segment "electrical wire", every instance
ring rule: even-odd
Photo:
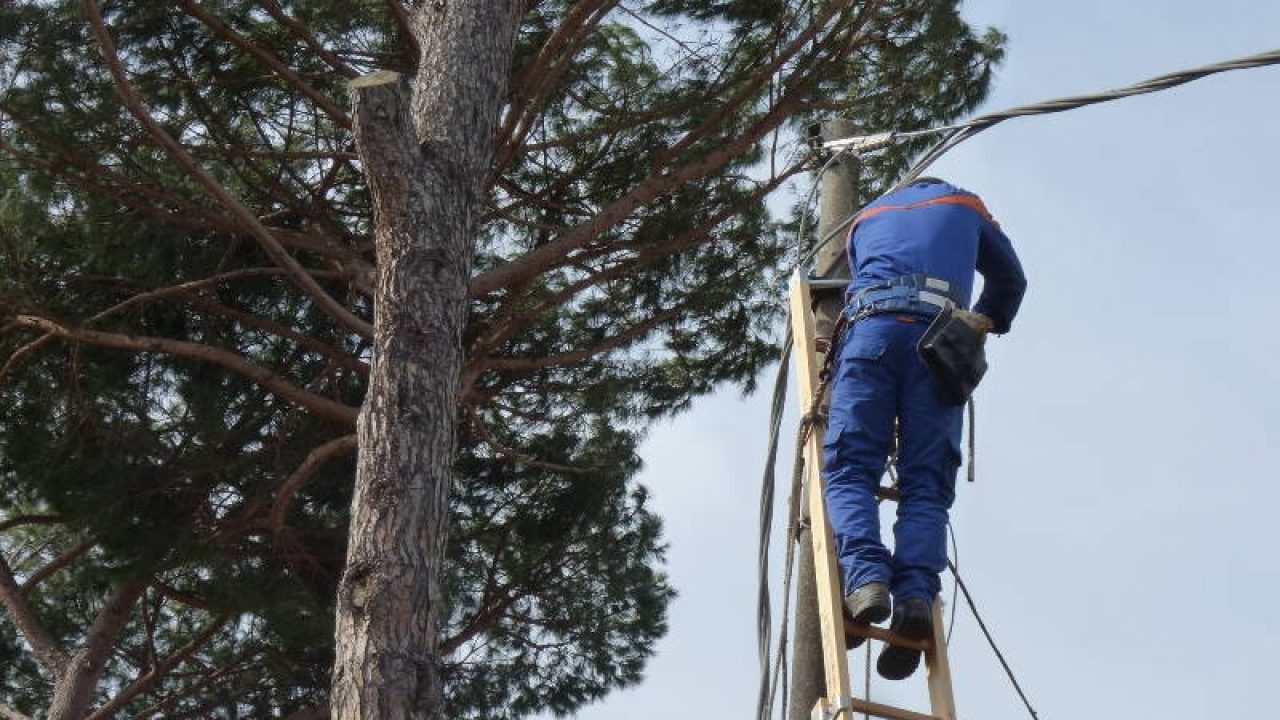
[[[1090,105],[1112,101],[1133,96],[1158,92],[1222,72],[1262,67],[1280,64],[1280,48],[1257,54],[1157,76],[1132,85],[1098,93],[1065,97],[983,115],[948,129],[948,135],[927,152],[904,174],[894,188],[900,188],[916,178],[930,165],[956,145],[1001,122],[1018,117],[1059,113]]]
[[[983,115],[964,122],[916,131],[879,133],[874,135],[846,139],[849,143],[840,148],[859,154],[858,147],[865,147],[867,152],[901,141],[937,134],[945,134],[944,138],[931,148],[901,176],[890,192],[900,189],[921,175],[926,169],[954,147],[983,131],[1006,120],[1021,117],[1059,113],[1082,107],[1165,90],[1212,75],[1230,71],[1263,67],[1280,64],[1280,48],[1266,52],[1157,76],[1129,86],[1091,94],[1063,97]],[[857,212],[845,218],[801,256],[800,266],[809,261],[829,240],[846,231]]]
[[[775,470],[782,418],[786,403],[788,371],[793,341],[790,322],[788,322],[772,397],[766,463],[761,486],[759,515],[760,527],[760,537],[758,549],[758,567],[759,589],[757,601],[757,629],[759,658],[761,669],[761,679],[757,703],[757,720],[767,720],[771,714],[771,683],[769,663],[771,626],[772,622],[769,592],[769,547],[771,540],[775,479]]]
[[[801,247],[807,228],[808,209],[820,186],[820,182],[814,182],[803,200],[800,223],[797,232],[797,248]],[[815,173],[815,178],[821,178],[831,166],[837,162],[842,156],[850,152],[848,148],[840,148],[833,153]],[[803,265],[816,254],[821,245],[821,243],[808,253],[799,257],[795,265],[790,270]]]
[[[956,616],[958,590],[959,584],[956,578],[956,569],[958,569],[959,560],[958,553],[958,544],[953,526],[949,520],[946,525],[952,548],[952,560],[949,561],[949,565],[953,570],[953,590],[950,605],[950,615],[947,632],[946,631],[945,642],[949,647],[954,627]]]
[[[1039,720],[1038,716],[1018,681],[1013,671],[995,641],[980,614],[969,590],[956,569],[956,565],[949,560],[948,565],[958,586],[963,594],[970,609],[981,630],[1031,717],[1035,720]]]

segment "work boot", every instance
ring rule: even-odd
[[[844,613],[857,624],[872,624],[882,622],[890,616],[891,609],[889,592],[887,584],[882,582],[869,582],[859,587],[844,598]],[[850,650],[861,645],[866,638],[858,635],[846,635],[846,647]]]
[[[911,598],[896,604],[894,608],[890,631],[903,637],[915,640],[924,640],[930,638],[932,631],[932,615],[930,602],[920,598]],[[917,668],[922,654],[920,650],[886,644],[877,659],[877,671],[883,677],[890,680],[901,680],[913,674]]]

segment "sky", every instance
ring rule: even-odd
[[[980,194],[1013,240],[1029,277],[1028,294],[1012,333],[989,343],[990,372],[977,394],[977,483],[961,482],[953,514],[961,573],[1042,720],[1082,717],[1189,719],[1269,715],[1279,629],[1280,444],[1278,434],[1280,331],[1270,324],[1280,304],[1280,233],[1276,219],[1280,137],[1280,67],[1221,74],[1165,92],[1057,115],[1006,122],[957,147],[929,171]],[[765,457],[771,367],[751,398],[730,386],[652,431],[642,450],[655,510],[665,517],[670,579],[680,594],[670,608],[670,628],[638,687],[619,691],[575,715],[580,720],[647,718],[752,718],[759,678],[755,633],[756,553],[759,483]],[[982,112],[1125,85],[1156,75],[1280,47],[1280,3],[1258,0],[1078,0],[1069,3],[970,0],[962,12],[974,25],[994,25],[1009,35],[1008,54]],[[959,717],[992,719],[1028,717],[962,602],[949,652]],[[873,677],[871,699],[928,712],[923,675],[896,684]],[[794,386],[782,436],[793,436],[797,416]],[[784,438],[778,475],[788,477],[793,448]],[[862,678],[861,653],[851,654],[851,675]],[[775,554],[771,581],[777,593],[782,556]]]

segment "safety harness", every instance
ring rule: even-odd
[[[903,313],[929,317],[932,321],[917,348],[948,403],[961,406],[967,401],[987,370],[984,346],[986,335],[975,330],[953,313],[956,309],[967,310],[966,303],[955,295],[949,280],[914,272],[850,293],[845,312],[848,326],[876,314]],[[864,209],[855,216],[848,233],[846,247],[851,263],[855,255],[853,245],[854,236],[861,222],[884,213],[943,205],[959,205],[968,208],[994,224],[994,219],[979,197],[966,193],[953,193],[909,204],[876,206]]]
[[[917,273],[893,278],[886,282],[862,289],[850,296],[847,311],[852,321],[883,312],[902,312],[933,317],[945,309],[967,309],[966,304],[953,295],[950,281]],[[855,255],[853,244],[855,233],[862,222],[885,213],[937,206],[956,205],[968,208],[994,224],[995,220],[978,196],[967,193],[950,193],[914,203],[872,206],[862,210],[854,217],[846,239],[846,250],[851,262]]]
[[[853,322],[872,315],[891,312],[917,314],[933,317],[944,309],[965,308],[964,303],[956,297],[948,280],[918,273],[893,278],[886,282],[860,289],[850,295],[846,311]]]

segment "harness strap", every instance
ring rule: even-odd
[[[941,205],[960,205],[971,209],[999,228],[999,224],[985,206],[981,199],[975,195],[964,193],[954,193],[913,203],[896,205],[883,205],[865,208],[855,215],[846,238],[846,250],[850,259],[854,257],[852,244],[854,235],[860,222],[887,212],[910,210],[920,208]]]
[[[861,289],[850,295],[848,312],[851,317],[860,318],[883,312],[921,312],[933,314],[946,308],[963,308],[964,304],[952,295],[950,281],[920,273],[916,273],[897,277],[880,284]]]

